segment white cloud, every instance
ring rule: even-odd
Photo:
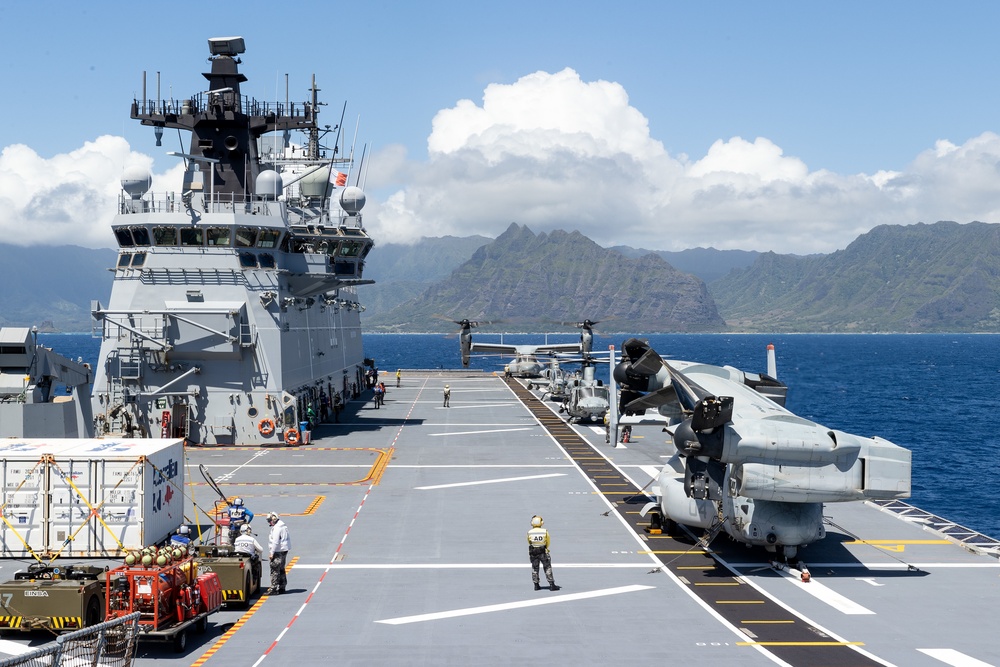
[[[412,241],[424,236],[481,234],[494,237],[515,221],[537,231],[578,230],[604,245],[625,244],[662,250],[706,246],[802,253],[827,252],[841,248],[876,225],[954,220],[1000,222],[1000,136],[987,132],[960,145],[943,139],[920,154],[904,170],[848,175],[813,169],[765,137],[718,139],[701,158],[669,154],[660,141],[650,136],[646,118],[632,106],[621,85],[608,81],[585,82],[570,68],[553,74],[537,72],[508,85],[489,84],[480,104],[464,99],[434,116],[426,160],[410,160],[401,146],[389,145],[374,154],[367,179],[366,227],[379,242]],[[28,245],[58,241],[93,247],[113,247],[109,225],[115,212],[122,169],[133,164],[151,168],[152,158],[132,151],[124,138],[103,136],[71,152],[45,159],[23,144],[8,146],[0,154],[0,229],[6,242]],[[180,165],[154,177],[153,191],[179,190]]]
[[[663,249],[709,246],[804,253],[833,251],[877,225],[954,220],[1000,221],[1000,138],[988,132],[959,146],[943,140],[921,155],[904,171],[849,175],[813,170],[766,138],[718,140],[701,159],[669,155],[659,141],[649,136],[647,119],[629,104],[624,88],[614,82],[583,82],[572,69],[552,74],[537,72],[508,85],[488,85],[480,105],[466,99],[436,115],[428,142],[429,160],[417,166],[379,169],[377,156],[372,166],[382,185],[397,183],[387,205],[368,217],[368,228],[376,235],[402,240],[427,235],[479,233],[493,237],[514,220],[540,232],[557,228],[577,229],[604,245],[622,244]]]
[[[119,137],[103,136],[69,153],[61,154],[45,159],[23,144],[7,146],[0,154],[0,235],[6,243],[25,246],[39,244],[71,244],[89,247],[112,247],[114,241],[109,225],[115,213],[122,171],[127,166],[151,167],[152,161],[146,156],[131,152],[126,141]]]

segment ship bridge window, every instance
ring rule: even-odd
[[[231,229],[227,227],[212,227],[207,229],[207,245],[212,246],[229,246],[230,244]]]
[[[134,227],[130,229],[136,246],[150,246],[150,239],[148,229],[144,227]]]
[[[341,262],[337,261],[334,266],[334,271],[335,275],[355,275],[356,271],[356,264],[349,262]]]
[[[358,242],[344,242],[341,244],[340,255],[346,257],[356,257],[360,252],[362,244]]]
[[[280,230],[265,229],[260,231],[260,234],[257,243],[257,247],[267,249],[272,249],[277,247],[280,236]]]
[[[118,242],[121,247],[130,247],[134,246],[134,241],[131,233],[128,228],[116,228],[114,231]]]
[[[251,228],[241,227],[237,229],[235,237],[237,247],[253,247],[255,244],[258,230]]]
[[[133,268],[137,268],[143,266],[145,262],[146,256],[146,252],[138,252],[133,255],[131,265]]]
[[[251,252],[242,252],[238,254],[241,267],[246,268],[257,268],[257,263],[256,256]]]
[[[130,266],[132,256],[131,253],[123,253],[118,257],[117,268],[124,268]]]
[[[275,268],[275,260],[273,255],[269,253],[261,253],[258,257],[259,264],[261,268]]]
[[[177,245],[177,229],[174,227],[153,227],[153,233],[154,245],[159,246],[173,246]]]
[[[201,246],[203,243],[203,229],[199,227],[183,227],[180,234],[181,245],[186,246]]]

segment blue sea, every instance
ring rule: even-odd
[[[994,421],[1000,414],[1000,335],[950,334],[780,334],[656,334],[644,336],[662,356],[736,367],[758,373],[766,369],[766,344],[775,344],[778,377],[789,386],[787,407],[797,414],[827,426],[863,436],[880,436],[913,451],[912,504],[988,535],[1000,538],[1000,493],[996,487],[1000,458]],[[365,356],[373,358],[380,369],[394,373],[397,368],[461,368],[458,339],[432,334],[365,334]],[[100,341],[87,334],[39,334],[40,341],[65,356],[96,363]],[[504,343],[576,342],[578,334],[552,335],[504,335]],[[595,336],[594,351],[615,345],[619,350],[627,335]],[[471,366],[491,371],[502,369],[503,361],[494,357],[473,358]],[[500,342],[500,335],[474,334],[474,340]],[[603,366],[597,375],[606,379],[609,371]]]

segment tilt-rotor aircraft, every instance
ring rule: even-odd
[[[614,370],[615,381],[622,385],[620,411],[625,415],[642,413],[652,407],[666,420],[677,451],[661,470],[653,491],[656,501],[644,507],[644,513],[657,507],[667,530],[675,524],[707,529],[709,540],[721,530],[737,541],[794,559],[799,548],[824,538],[823,503],[909,498],[911,487],[911,452],[879,437],[867,438],[838,431],[799,417],[783,407],[786,387],[770,375],[746,373],[735,368],[663,359],[644,341],[632,338],[623,344],[623,359]]]
[[[579,343],[560,343],[532,345],[518,345],[499,343],[476,343],[472,341],[471,329],[487,322],[464,320],[454,322],[460,326],[460,341],[463,368],[468,366],[471,353],[498,353],[502,355],[512,355],[513,359],[509,363],[505,364],[512,376],[526,378],[535,378],[542,377],[546,365],[545,361],[538,359],[539,355],[554,355],[560,353],[590,353],[593,339],[593,327],[597,322],[586,320],[573,324],[582,330]]]

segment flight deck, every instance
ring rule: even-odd
[[[745,547],[720,534],[704,549],[701,531],[664,533],[642,515],[656,471],[673,452],[660,427],[636,427],[629,444],[606,444],[603,426],[568,425],[520,381],[477,372],[403,372],[402,387],[389,386],[383,407],[376,409],[368,396],[348,404],[338,423],[321,424],[310,444],[293,447],[189,447],[186,452],[190,490],[205,529],[215,493],[195,472],[203,464],[227,496],[239,495],[260,518],[252,524],[262,544],[267,540],[266,512],[278,511],[291,532],[287,592],[254,600],[248,610],[225,610],[211,616],[208,633],[191,636],[183,654],[161,644],[140,643],[136,664],[219,665],[408,665],[549,663],[604,664],[643,661],[738,665],[1000,665],[1000,649],[991,637],[1000,581],[1000,564],[988,541],[981,547],[960,546],[923,515],[869,503],[826,504],[826,537],[800,552],[809,573],[773,567],[763,549]],[[525,537],[533,514],[542,515],[552,537],[553,572],[560,591],[533,590]],[[7,637],[0,644],[5,654],[52,639]],[[442,407],[442,388],[451,387],[450,407]],[[4,562],[4,576],[21,564]]]

